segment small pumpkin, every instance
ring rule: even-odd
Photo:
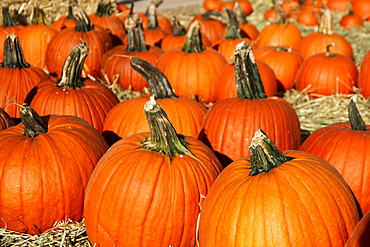
[[[76,19],[73,14],[73,8],[75,4],[75,0],[71,0],[69,1],[68,10],[68,14],[60,17],[49,26],[59,32],[60,31],[66,28],[75,28],[77,24],[76,21]]]
[[[212,151],[200,141],[191,137],[178,135],[165,113],[152,97],[144,106],[144,112],[150,128],[150,132],[136,134],[118,141],[106,152],[97,165],[87,187],[84,212],[86,229],[88,236],[92,243],[101,246],[116,246],[139,247],[143,246],[160,247],[166,246],[191,247],[196,247],[196,237],[197,221],[204,198],[221,170],[221,165]]]

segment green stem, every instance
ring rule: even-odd
[[[136,14],[132,14],[134,15],[129,15],[126,19],[125,23],[125,27],[127,31],[128,42],[126,51],[130,52],[135,51],[139,52],[148,51],[148,49],[146,45],[144,33],[142,25],[142,20],[140,16]]]
[[[17,26],[14,21],[9,12],[9,7],[4,6],[2,7],[3,23],[3,27],[13,27]]]
[[[187,53],[199,53],[205,50],[205,48],[203,45],[201,38],[200,25],[198,19],[191,24],[187,33],[183,48],[181,50]]]
[[[171,19],[171,23],[173,30],[173,36],[182,36],[186,34],[187,33],[186,28],[182,25],[181,24],[179,20],[178,20],[176,16],[173,16]]]
[[[75,28],[77,32],[88,32],[95,29],[91,22],[88,16],[84,10],[80,9],[79,9],[75,12],[76,20],[76,28]]]
[[[158,26],[157,16],[157,12],[155,4],[152,3],[148,5],[147,14],[148,21],[148,25],[147,29],[156,29],[160,28]]]
[[[114,6],[113,6],[111,1],[109,0],[105,1],[103,1],[99,2],[97,9],[95,13],[97,16],[102,17],[106,17],[111,16],[114,12]]]
[[[130,57],[130,66],[138,72],[144,77],[148,84],[150,89],[150,93],[155,96],[156,99],[175,98],[179,98],[174,93],[171,86],[166,77],[157,67],[146,61],[140,58],[136,57]]]
[[[239,98],[250,99],[262,99],[267,98],[262,81],[251,47],[244,41],[243,41],[237,45],[234,53],[235,57],[234,62],[234,71],[236,84],[236,88],[237,94]]]
[[[284,163],[293,159],[292,157],[285,156],[278,148],[272,140],[264,133],[262,129],[259,129],[255,134],[252,140],[251,144],[249,148],[250,154],[250,162],[252,169],[249,176],[254,176],[259,174],[268,172],[279,165]]]
[[[9,68],[26,68],[30,67],[30,64],[29,64],[25,61],[21,44],[17,36],[13,33],[14,34],[8,34],[4,44],[4,62],[2,66],[2,67]]]
[[[351,125],[352,130],[367,131],[366,125],[363,119],[360,114],[355,102],[355,99],[352,97],[350,100],[348,110],[349,121]]]
[[[146,16],[148,16],[149,12],[148,14],[150,6],[150,5],[154,5],[156,9],[157,8],[158,8],[159,5],[163,3],[163,0],[152,0],[147,6],[146,10],[144,14]]]
[[[171,162],[175,157],[177,155],[189,155],[195,157],[187,147],[189,144],[184,140],[182,136],[178,135],[163,109],[158,105],[152,96],[149,101],[145,104],[144,108],[144,112],[150,128],[151,137],[141,144],[143,144],[142,148],[162,153],[169,158]]]
[[[57,85],[58,87],[73,88],[80,88],[84,86],[85,86],[81,79],[81,76],[83,69],[84,62],[88,54],[88,48],[86,43],[82,43],[78,45],[74,47],[74,48],[66,60],[63,66],[61,79],[58,81]]]
[[[48,21],[47,20],[46,16],[43,10],[37,6],[35,6],[33,10],[33,13],[34,17],[32,19],[30,24],[33,25],[49,25]]]
[[[241,39],[242,37],[240,33],[239,27],[236,15],[234,12],[227,8],[226,7],[226,12],[228,17],[227,34],[226,33],[225,39]]]
[[[24,126],[24,135],[29,136],[27,137],[33,138],[39,135],[40,134],[44,134],[48,132],[48,127],[44,123],[39,115],[29,106],[25,104],[24,104],[20,107],[20,111],[21,121]]]

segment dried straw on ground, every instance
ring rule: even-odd
[[[313,99],[308,97],[307,92],[299,92],[295,90],[291,90],[285,93],[284,98],[293,105],[301,121],[301,128],[309,132],[336,122],[348,121],[348,115],[347,110],[349,99],[354,95],[335,95]],[[79,246],[84,247],[91,246],[87,238],[83,222],[61,222],[56,224],[53,228],[39,235],[34,236],[26,234],[21,234],[0,228],[0,246],[6,247],[15,246],[21,246],[25,247],[32,246],[47,246],[54,247],[67,246]],[[44,9],[50,23],[59,17],[67,13],[67,8],[68,0],[4,0],[0,2],[0,7],[11,4],[11,10],[18,11],[30,17],[32,5],[40,5]],[[359,66],[364,55],[370,48],[370,23],[365,23],[364,26],[354,29],[343,29],[337,24],[344,13],[334,13],[334,19],[335,27],[334,31],[343,35],[350,41],[353,47],[355,55],[355,62]],[[264,11],[272,7],[274,3],[266,4],[266,0],[251,0],[254,7],[254,12],[249,16],[248,20],[255,25],[260,30],[268,23],[263,18]],[[168,10],[162,13],[170,18],[175,14],[185,27],[194,16],[205,11],[201,6],[201,0],[199,6],[191,9],[179,10]],[[369,100],[364,99],[360,94],[357,94],[357,105],[366,123],[370,124]],[[109,86],[117,95],[121,100],[140,96],[140,93],[120,89],[117,85]],[[79,5],[83,7],[88,14],[93,13],[96,9],[99,0],[78,0]],[[303,27],[298,24],[304,36],[317,30],[315,28],[309,28]],[[0,16],[0,24],[2,20]]]

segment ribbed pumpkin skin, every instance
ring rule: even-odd
[[[268,172],[253,176],[248,176],[251,170],[250,163],[247,158],[237,160],[224,169],[215,182],[204,202],[200,219],[199,237],[200,247],[234,247],[238,246],[251,247],[263,246],[270,247],[292,247],[310,246],[314,247],[343,246],[359,219],[355,202],[350,191],[338,172],[329,164],[317,156],[303,152],[290,150],[284,151],[284,155],[296,158],[276,167]]]
[[[202,125],[202,130],[199,139],[210,145],[215,152],[227,157],[232,160],[249,156],[249,152],[248,148],[252,137],[259,128],[263,129],[280,150],[298,149],[301,143],[300,123],[297,115],[291,105],[285,101],[277,97],[273,97],[266,99],[255,99],[251,100],[239,98],[224,99],[216,102],[208,111]]]
[[[227,64],[222,68],[221,68],[218,75],[216,79],[216,101],[223,99],[227,99],[237,97],[234,70],[234,64]],[[256,60],[256,63],[261,76],[265,92],[267,96],[275,96],[277,93],[277,83],[275,75],[272,69],[265,63],[259,60]]]
[[[294,84],[295,78],[299,68],[303,62],[303,60],[299,52],[295,49],[287,50],[287,47],[285,50],[281,48],[272,46],[263,46],[265,47],[260,47],[254,50],[255,58],[260,60],[266,63],[273,70],[282,90],[284,91],[292,88]]]
[[[0,82],[1,80],[0,89],[0,107],[6,110],[9,115],[13,118],[20,118],[20,107],[16,105],[12,104],[12,99],[14,99],[16,103],[20,104],[24,103],[24,101],[30,90],[33,88],[42,80],[51,77],[40,68],[31,66],[27,68],[10,68],[0,67]]]
[[[101,133],[103,129],[103,124],[108,113],[119,101],[112,91],[101,83],[90,79],[83,80],[85,86],[80,88],[69,88],[57,87],[55,78],[51,78],[41,81],[37,86],[37,92],[32,99],[30,106],[41,115],[47,115],[51,114],[62,115],[70,115],[82,118],[95,128]]]
[[[349,94],[353,92],[353,87],[357,85],[357,77],[358,73],[357,68],[353,60],[348,57],[336,53],[334,57],[325,55],[325,53],[319,53],[312,56],[303,62],[297,74],[295,86],[298,91],[302,91],[311,85],[308,89],[308,93],[311,95],[331,95],[336,93],[345,94]]]
[[[116,82],[122,89],[126,89],[130,88],[134,91],[138,91],[142,92],[146,86],[148,87],[147,83],[145,80],[138,72],[131,68],[129,61],[129,56],[133,56],[138,57],[154,65],[156,64],[160,55],[163,51],[158,52],[159,48],[157,51],[147,50],[149,51],[137,51],[127,52],[123,45],[120,45],[113,48],[104,54],[100,66],[100,77],[103,78],[107,77],[109,81],[106,83],[113,84],[116,80]],[[114,79],[118,76],[119,75],[118,79]]]
[[[95,14],[91,14],[90,13],[89,18],[92,24],[95,25],[99,26],[108,32],[110,36],[111,36],[113,45],[118,45],[123,43],[124,37],[126,33],[126,30],[122,21],[114,16],[115,15],[109,16],[103,16],[101,17]]]
[[[335,167],[343,177],[353,192],[361,207],[363,214],[365,214],[370,211],[370,203],[369,199],[370,195],[370,182],[369,177],[370,169],[370,165],[368,161],[370,158],[370,154],[367,149],[370,144],[370,131],[362,131],[352,130],[350,123],[346,122],[347,123],[335,123],[317,130],[310,135],[304,142],[300,148],[300,150],[315,154],[327,161]],[[370,125],[366,126],[367,130],[370,130]]]
[[[303,38],[299,44],[298,50],[301,54],[303,59],[305,60],[312,55],[319,53],[325,52],[329,44],[334,43],[334,44],[330,49],[332,53],[339,54],[349,57],[351,59],[353,59],[353,50],[351,45],[349,41],[341,35],[336,33],[330,34],[323,34],[315,32],[308,35]]]
[[[150,130],[143,111],[144,104],[149,100],[149,96],[143,96],[122,101],[111,110],[108,114],[104,124],[104,132],[112,132],[122,138],[130,136],[137,133],[145,132],[149,132]],[[157,102],[167,114],[171,122],[178,134],[180,134],[197,138],[200,131],[202,122],[207,110],[203,105],[188,98],[183,97],[174,99],[169,98],[157,100]],[[104,137],[108,133],[103,133]]]
[[[284,46],[291,47],[294,49],[298,49],[300,43],[302,38],[301,33],[297,26],[292,23],[284,23],[282,24],[271,24],[267,25],[263,28],[259,34],[256,45],[257,47],[268,46]]]
[[[369,81],[370,75],[370,52],[367,52],[364,56],[361,63],[359,71],[358,80],[358,87],[360,91],[360,92],[365,98],[370,97],[370,85]]]
[[[0,131],[0,217],[5,220],[0,221],[0,227],[16,231],[35,234],[39,233],[33,225],[44,231],[52,227],[57,220],[62,221],[69,218],[76,221],[82,219],[84,194],[87,183],[95,166],[100,158],[108,148],[106,143],[100,134],[83,120],[72,116],[50,116],[48,123],[48,133],[39,135],[33,138],[28,137],[23,134],[24,129],[22,124]]]
[[[78,32],[73,28],[64,29],[57,34],[50,42],[47,48],[46,65],[50,73],[55,75],[60,76],[64,63],[74,47],[82,42],[86,42],[86,43],[89,48],[89,54],[85,60],[85,64],[84,71],[87,75],[96,76],[99,74],[100,64],[102,58],[105,52],[106,52],[113,47],[111,39],[106,31],[99,26],[95,26],[94,29],[88,32]]]
[[[171,85],[176,95],[184,97],[194,98],[195,96],[203,103],[215,102],[215,79],[219,71],[226,63],[225,58],[219,53],[212,48],[206,47],[204,51],[200,52],[189,53],[183,52],[180,48],[176,48],[166,51],[159,57],[157,65],[158,69],[164,73]]]
[[[49,44],[53,37],[59,33],[49,26],[44,24],[36,24],[32,25],[26,26],[20,29],[17,33],[17,35],[21,43],[24,55],[25,60],[31,65],[42,69],[46,69],[46,58],[48,51]]]
[[[363,216],[356,226],[346,244],[345,247],[360,247],[369,246],[370,244],[370,212],[369,212]]]
[[[212,47],[218,51],[219,53],[223,55],[227,62],[228,61],[232,61],[233,59],[234,52],[236,45],[244,41],[248,44],[252,44],[252,40],[248,38],[229,39],[223,38],[213,43]]]
[[[203,201],[202,195],[206,196],[210,187],[213,183],[221,168],[212,151],[199,141],[190,137],[184,138],[189,144],[188,149],[197,157],[199,161],[187,155],[181,157],[177,155],[170,164],[169,158],[159,153],[143,149],[137,149],[150,133],[141,133],[121,140],[114,144],[100,160],[90,180],[87,188],[84,213],[87,233],[92,243],[99,243],[99,247],[112,246],[139,247],[145,246],[156,247],[168,246],[189,247],[196,246],[195,238],[197,218],[200,211],[200,205]]]

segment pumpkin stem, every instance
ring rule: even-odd
[[[15,122],[14,121],[9,115],[3,108],[0,108],[0,126],[4,126],[5,128],[9,128],[15,125]]]
[[[186,34],[187,33],[186,28],[182,25],[181,24],[179,20],[178,20],[176,16],[173,16],[171,19],[171,24],[173,28],[173,36],[181,36]]]
[[[13,33],[8,35],[4,43],[4,61],[2,65],[2,67],[9,68],[21,68],[19,69],[31,67],[30,66],[30,64],[29,64],[25,61],[21,44],[16,34]]]
[[[109,0],[107,1],[103,1],[99,2],[97,9],[95,13],[97,16],[102,17],[106,17],[111,16],[114,12],[115,10],[113,5],[111,1]]]
[[[146,16],[148,16],[150,11],[151,5],[152,5],[157,9],[159,5],[163,3],[163,0],[152,0],[147,6],[146,10],[144,14]]]
[[[334,57],[337,56],[330,51],[330,47],[334,46],[336,44],[332,43],[328,45],[327,44],[325,55],[327,57]]]
[[[291,52],[292,50],[292,48],[291,47],[279,46],[274,49],[274,50],[278,52]]]
[[[166,113],[163,110],[156,102],[153,95],[144,107],[144,112],[150,128],[151,137],[148,138],[143,144],[142,148],[162,153],[168,157],[172,161],[176,155],[189,155],[195,157],[187,147],[188,143],[184,140],[182,136],[177,134],[175,129],[169,120]]]
[[[3,27],[13,27],[17,26],[14,21],[9,12],[9,7],[5,6],[2,7],[3,23]]]
[[[49,25],[48,21],[47,20],[46,16],[44,12],[40,7],[36,6],[33,9],[33,17],[30,23],[32,25]]]
[[[283,1],[281,0],[275,0],[274,5],[275,16],[275,20],[274,23],[279,24],[288,22],[284,12],[282,5],[283,5]]]
[[[234,71],[236,84],[236,88],[237,94],[239,98],[250,99],[262,99],[267,98],[259,71],[258,70],[252,49],[245,41],[243,41],[237,45],[234,54]]]
[[[148,22],[148,26],[147,29],[158,29],[157,12],[156,14],[157,10],[156,5],[152,3],[151,2],[148,6],[147,13]]]
[[[179,98],[174,93],[171,86],[166,77],[157,67],[146,61],[138,57],[130,57],[130,64],[132,67],[134,69],[144,77],[148,84],[150,89],[150,93],[157,99],[173,98]]]
[[[320,17],[319,26],[318,32],[322,34],[329,35],[333,34],[333,22],[332,13],[330,9],[329,8],[325,8],[324,7],[323,12]]]
[[[239,25],[246,24],[248,23],[247,18],[242,8],[238,2],[235,2],[234,8],[234,12],[236,16],[237,20],[237,21]]]
[[[242,37],[240,33],[239,27],[236,15],[234,12],[227,8],[225,9],[228,17],[227,32],[225,38],[226,39],[241,39]]]
[[[226,19],[221,13],[222,12],[212,10],[208,10],[210,11],[206,11],[203,15],[202,13],[202,18],[205,20],[215,20],[220,22],[224,24],[227,24],[227,20]]]
[[[39,135],[39,134],[43,134],[47,133],[48,129],[48,128],[44,123],[41,118],[37,113],[36,111],[31,108],[31,107],[24,103],[24,104],[20,106],[20,111],[21,121],[24,126],[24,135],[33,138]]]
[[[95,29],[94,28],[94,27],[85,11],[81,8],[79,8],[75,13],[76,22],[76,26],[75,30],[78,32],[88,32]]]
[[[275,167],[281,164],[293,159],[292,157],[286,156],[282,153],[271,139],[266,135],[262,129],[257,130],[257,131],[252,139],[249,149],[250,153],[250,161],[252,169],[249,176],[254,176],[259,174],[268,172]]]
[[[366,125],[362,117],[361,116],[356,104],[356,99],[354,95],[350,100],[348,110],[349,121],[351,125],[352,130],[367,131]]]
[[[181,50],[187,53],[199,53],[205,50],[205,48],[203,45],[201,38],[200,25],[198,19],[191,24],[187,33],[183,48]]]
[[[125,27],[127,31],[128,42],[126,51],[130,52],[135,51],[141,52],[146,51],[148,50],[145,42],[145,38],[142,25],[142,19],[139,15],[135,14],[131,15],[129,15],[126,19],[125,23]]]
[[[81,76],[83,69],[84,62],[88,54],[88,47],[86,43],[84,42],[74,47],[74,48],[66,60],[63,66],[61,79],[58,81],[57,85],[58,87],[73,88],[80,88],[86,85],[81,81]]]

